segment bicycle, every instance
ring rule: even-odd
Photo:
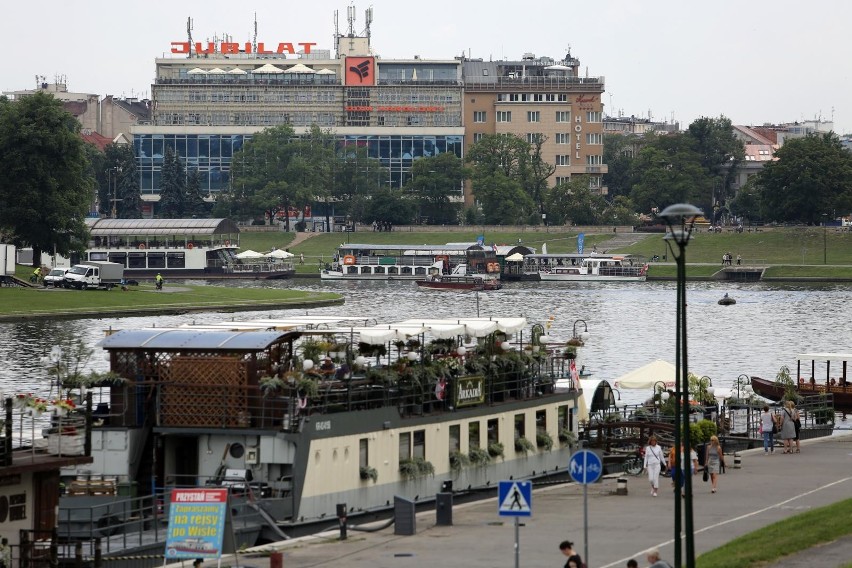
[[[644,459],[639,455],[637,455],[626,459],[623,463],[623,469],[624,473],[630,475],[637,476],[643,472],[644,466]]]

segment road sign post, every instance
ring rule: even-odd
[[[530,517],[532,513],[532,483],[529,481],[500,481],[498,487],[498,514],[501,516],[510,516],[514,517],[515,530],[515,568],[520,568],[519,522],[519,517]]]
[[[601,477],[603,470],[603,466],[601,458],[594,452],[589,450],[580,450],[571,454],[568,467],[570,477],[576,482],[583,485],[584,507],[584,559],[587,565],[589,564],[588,541],[588,498],[587,489],[589,484],[597,482]]]

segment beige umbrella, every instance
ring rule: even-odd
[[[232,75],[244,75],[248,74],[243,70],[238,68],[234,68],[228,71],[227,70],[227,74]]]
[[[203,69],[199,68],[193,68],[186,73],[189,75],[206,75],[207,73],[208,72]]]
[[[267,64],[253,70],[252,73],[257,74],[276,74],[283,73],[283,70],[273,65],[267,63]]]
[[[317,72],[314,70],[300,63],[285,70],[284,73],[291,74],[313,74]]]
[[[222,69],[217,67],[212,69],[208,71],[208,74],[212,74],[210,75],[217,74],[215,75],[222,74],[227,74],[225,73],[227,72]]]

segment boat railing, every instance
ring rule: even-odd
[[[486,372],[466,374],[447,374],[443,379],[429,371],[421,371],[422,367],[374,367],[339,378],[332,376],[308,375],[279,389],[269,390],[255,386],[220,384],[194,384],[183,382],[164,382],[159,384],[156,400],[156,424],[160,427],[203,427],[293,431],[299,428],[302,418],[310,414],[346,412],[395,406],[403,417],[455,410],[460,404],[455,398],[459,382],[478,378],[482,380],[482,398],[465,404],[493,404],[554,395],[556,381],[570,377],[563,364],[541,364],[528,367],[496,367]],[[576,392],[576,385],[571,381],[569,390]]]
[[[58,557],[72,559],[82,552],[84,558],[93,558],[97,547],[102,555],[114,554],[121,551],[165,541],[167,536],[170,495],[171,489],[181,487],[198,487],[195,483],[180,485],[176,484],[166,488],[157,488],[153,495],[140,496],[92,495],[61,495],[58,509],[57,530]],[[261,515],[253,505],[254,495],[247,496],[246,491],[239,487],[230,488],[230,514],[232,525],[236,531],[259,526],[265,522]]]

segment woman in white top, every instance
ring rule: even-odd
[[[776,420],[774,414],[770,412],[769,406],[765,404],[760,415],[760,426],[764,443],[764,449],[766,454],[770,453],[774,453],[774,435],[773,428],[776,424]]]
[[[647,472],[652,491],[651,492],[652,496],[656,498],[659,485],[659,477],[664,458],[664,454],[662,448],[658,446],[656,436],[649,436],[648,444],[645,448],[644,453],[644,468]]]

